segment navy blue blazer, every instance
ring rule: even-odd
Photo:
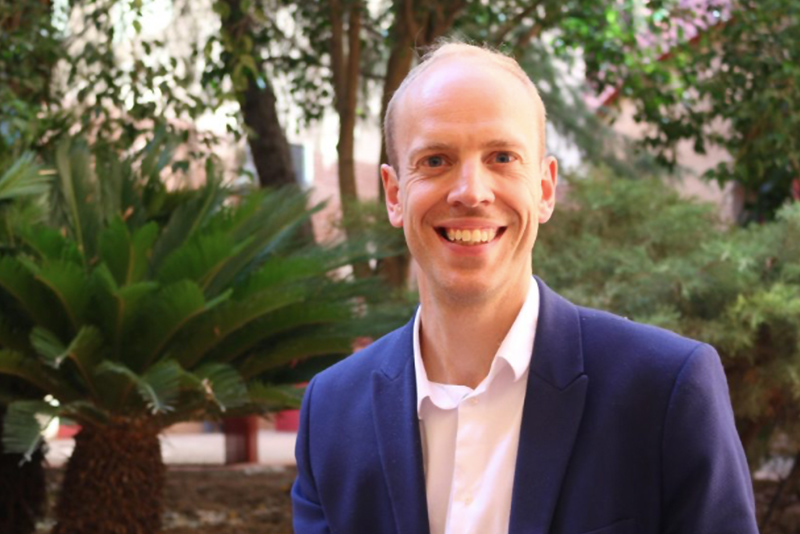
[[[757,534],[753,493],[748,467],[734,423],[725,376],[717,353],[709,346],[654,327],[642,325],[605,312],[578,307],[559,296],[537,279],[542,298],[524,406],[513,490],[509,532],[513,534]],[[429,532],[413,359],[413,321],[316,376],[306,390],[296,448],[298,474],[292,493],[295,532],[299,534],[424,534]]]

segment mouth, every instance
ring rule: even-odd
[[[481,228],[459,229],[441,227],[436,230],[444,239],[450,242],[464,246],[475,246],[488,243],[496,239],[505,231],[505,227],[493,228]]]

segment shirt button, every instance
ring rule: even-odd
[[[479,403],[479,399],[474,397],[469,400],[470,405],[474,406],[478,404]]]
[[[472,499],[473,500],[471,495],[467,495],[464,499],[464,503],[467,507],[468,506],[472,503]]]

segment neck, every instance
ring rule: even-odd
[[[504,293],[483,301],[467,304],[434,297],[420,285],[421,311],[420,346],[425,367],[429,380],[440,383],[463,385],[474,388],[487,376],[496,352],[515,320],[527,296],[531,279],[529,277]]]

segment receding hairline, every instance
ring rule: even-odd
[[[411,85],[424,73],[443,60],[456,58],[461,59],[473,57],[486,61],[505,70],[516,77],[528,90],[532,97],[537,111],[536,128],[539,134],[539,146],[541,158],[545,157],[546,147],[545,130],[546,112],[543,102],[535,85],[514,59],[493,49],[459,42],[447,42],[435,46],[425,53],[421,60],[409,73],[392,96],[388,105],[384,121],[384,135],[388,159],[388,163],[399,172],[394,136],[396,108]]]

